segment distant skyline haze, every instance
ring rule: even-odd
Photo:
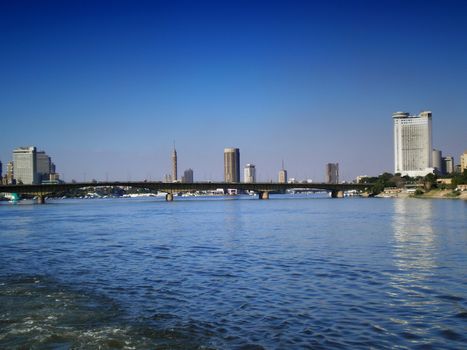
[[[50,154],[64,180],[160,180],[172,171],[171,153],[176,140],[178,171],[193,169],[196,181],[223,179],[223,150],[228,147],[240,148],[242,170],[247,163],[255,164],[257,181],[276,181],[283,159],[290,178],[324,180],[326,163],[339,163],[339,179],[349,181],[360,175],[376,175],[394,168],[392,113],[402,111],[417,114],[424,109],[433,111],[433,147],[455,157],[456,165],[467,146],[467,2],[463,1],[222,1],[137,1],[94,2],[90,1],[14,1],[0,3],[0,160],[6,167],[14,148],[32,145]]]

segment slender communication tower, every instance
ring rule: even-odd
[[[175,140],[174,142],[174,146],[172,156],[172,181],[177,181],[177,153],[175,147]]]

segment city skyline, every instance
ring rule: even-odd
[[[340,163],[340,180],[350,181],[359,175],[393,172],[393,154],[392,113],[399,110],[417,112],[427,109],[433,111],[433,147],[454,158],[456,165],[465,148],[467,76],[467,57],[465,3],[455,1],[445,4],[433,2],[357,2],[350,3],[329,2],[325,4],[296,2],[252,3],[140,3],[118,2],[112,6],[88,3],[13,3],[0,5],[2,33],[0,65],[0,111],[3,132],[0,141],[0,160],[6,168],[13,148],[31,145],[47,150],[59,167],[63,180],[101,179],[117,180],[162,179],[171,169],[170,151],[172,139],[177,138],[178,169],[194,168],[198,181],[223,179],[222,149],[231,145],[242,151],[242,167],[249,162],[256,165],[258,181],[276,180],[282,158],[286,161],[289,178],[324,180],[326,163]]]
[[[465,167],[465,152],[459,156],[459,163],[451,156],[442,157],[442,151],[433,148],[432,139],[432,111],[422,111],[418,116],[399,111],[392,114],[394,122],[394,155],[395,167],[393,173],[411,177],[424,176],[430,173],[441,175],[451,174],[455,172],[461,172]],[[256,183],[256,166],[247,162],[241,177],[240,148],[224,148],[224,182],[235,182]],[[28,166],[22,170],[20,165],[20,172],[29,172],[38,178],[47,182],[52,180],[51,174],[56,182],[59,178],[59,174],[55,172],[55,164],[51,162],[51,158],[43,151],[36,151],[37,146],[22,146],[13,150],[12,156],[13,160],[8,163],[9,168],[14,162],[16,153],[34,150],[34,159],[33,166]],[[165,182],[193,182],[193,172],[191,168],[186,169],[182,178],[178,178],[178,168],[177,153],[174,140],[171,156],[171,172],[160,179],[149,176],[140,180],[161,180]],[[325,169],[325,176],[324,183],[335,184],[357,181],[367,175],[360,175],[350,181],[339,179],[339,163],[327,163]],[[282,166],[278,173],[278,183],[287,182],[287,172],[282,159]],[[22,175],[15,175],[14,180],[28,184],[41,182],[38,180],[29,179],[25,182],[21,179]],[[314,182],[311,178],[292,178],[292,182]],[[261,181],[268,182],[273,182],[273,178],[269,178]],[[109,181],[109,175],[106,171],[105,181]],[[83,182],[86,182],[86,173],[83,173]],[[2,164],[0,159],[0,176],[2,173]],[[200,180],[202,181],[213,181],[213,178]],[[126,181],[131,181],[131,175],[129,175]],[[93,178],[92,181],[105,180]],[[7,170],[8,174],[12,174],[11,170]],[[34,170],[37,161],[37,171]],[[75,177],[70,181],[76,181]]]

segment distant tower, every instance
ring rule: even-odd
[[[454,162],[454,158],[451,156],[447,156],[442,158],[443,166],[443,173],[446,174],[450,174],[454,173],[454,167],[455,169]]]
[[[172,181],[177,181],[177,153],[175,147],[175,143],[174,141],[174,146],[172,156]]]
[[[236,183],[240,182],[240,154],[238,148],[224,148],[224,181],[227,182],[236,182]]]
[[[37,152],[36,147],[30,146],[32,147],[20,147],[14,150],[13,151],[14,174],[14,179],[18,182],[24,184],[36,184],[40,183],[37,172],[37,159],[36,154]]]
[[[328,163],[326,166],[326,177],[325,182],[329,184],[338,184],[339,180],[339,164],[337,163]]]
[[[425,111],[416,116],[412,116],[408,113],[402,112],[397,112],[393,114],[394,128],[394,143],[395,173],[399,173],[403,176],[407,175],[412,177],[423,176],[433,172],[432,147],[432,113],[429,111]]]
[[[244,168],[244,183],[255,183],[256,181],[256,176],[255,165],[251,164],[246,164],[246,166]]]
[[[182,182],[185,183],[193,183],[193,170],[191,168],[184,171],[184,175],[182,177]]]
[[[282,161],[282,167],[280,171],[279,170],[278,178],[278,182],[281,183],[287,183],[287,172],[284,168],[284,161]]]
[[[13,161],[11,161],[7,163],[6,180],[6,184],[11,184],[15,183],[14,178],[14,165]]]
[[[460,171],[462,174],[464,170],[467,170],[467,150],[461,155],[460,160]]]
[[[442,151],[440,150],[433,149],[432,154],[432,162],[433,168],[438,172],[436,173],[441,174],[443,169],[442,164]]]
[[[51,163],[52,165],[51,158],[43,151],[37,151],[36,153],[37,171],[38,177],[38,181],[49,180],[51,171]]]
[[[2,168],[3,166],[1,160],[0,163],[0,183],[2,179]]]

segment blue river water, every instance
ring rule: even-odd
[[[467,349],[467,202],[456,200],[384,199],[345,198],[336,199],[278,195],[264,201],[248,198],[177,198],[172,203],[158,198],[130,199],[59,200],[43,205],[0,203],[0,348],[191,349]]]

